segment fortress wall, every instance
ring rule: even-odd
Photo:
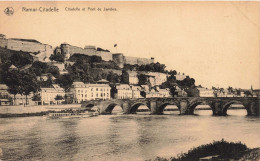
[[[102,60],[108,61],[113,60],[112,58],[112,54],[111,52],[97,51],[95,49],[91,48],[86,48],[84,49],[79,47],[73,46],[69,46],[69,52],[70,56],[71,56],[76,53],[82,54],[90,56],[95,56],[93,55],[99,56],[103,59]]]
[[[137,63],[138,65],[142,65],[154,63],[154,60],[153,59],[141,58],[137,58]]]
[[[0,38],[0,47],[4,48],[7,47],[7,39],[4,39]]]
[[[45,55],[48,59],[49,58],[51,54],[55,53],[54,52],[54,48],[53,50],[52,46],[45,44],[45,50],[46,48]]]
[[[130,65],[138,64],[137,59],[139,58],[127,56],[124,56],[124,63],[127,64],[132,64]]]
[[[92,49],[84,49],[79,47],[73,46],[69,46],[69,52],[70,56],[71,56],[76,53],[87,55],[91,56],[96,55],[96,50]]]
[[[128,64],[135,65],[133,64],[144,65],[153,63],[153,60],[152,59],[144,58],[140,58],[134,57],[127,56],[123,57],[125,58],[125,63]]]
[[[45,48],[52,48],[50,47],[45,47],[45,45],[40,43],[34,42],[30,42],[26,41],[16,40],[8,39],[8,41],[7,48],[11,50],[21,51],[20,50],[27,52],[46,52]]]
[[[107,61],[112,61],[113,60],[113,56],[111,55],[114,55],[110,52],[99,51],[95,52],[98,54],[97,55],[102,57],[102,60]]]

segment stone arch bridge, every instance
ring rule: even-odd
[[[175,97],[173,98],[154,98],[132,99],[126,99],[118,100],[120,99],[102,100],[95,100],[84,102],[82,103],[82,107],[91,107],[96,106],[100,108],[101,114],[111,114],[115,106],[121,106],[124,114],[135,114],[139,106],[143,105],[147,106],[152,114],[163,114],[164,109],[168,105],[176,105],[182,115],[192,115],[197,105],[209,105],[213,111],[213,115],[219,116],[223,116],[227,115],[227,110],[231,104],[242,104],[246,109],[249,116],[259,116],[260,108],[260,98],[256,97],[198,97]]]

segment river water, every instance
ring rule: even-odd
[[[217,140],[221,140],[223,138],[228,141],[240,141],[251,148],[256,147],[260,147],[260,118],[246,116],[246,110],[228,110],[229,116],[221,117],[216,117],[212,116],[212,111],[206,110],[195,111],[196,115],[188,116],[184,116],[178,115],[178,111],[165,111],[165,115],[150,115],[146,112],[139,113],[135,115],[123,115],[115,110],[113,115],[101,115],[97,117],[87,118],[61,119],[47,119],[43,117],[3,118],[0,119],[0,159],[5,160],[96,160],[142,160],[153,159],[157,156],[164,157],[168,157],[175,156],[182,152],[186,152],[191,148]]]

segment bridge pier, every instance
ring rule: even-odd
[[[189,105],[190,104],[186,101],[181,101],[180,104],[180,114],[183,115],[191,115],[194,113],[192,112],[191,111]]]
[[[122,106],[123,110],[123,114],[129,114],[132,112],[130,111],[131,109],[128,102],[123,102]]]
[[[155,101],[151,101],[149,102],[150,106],[151,113],[149,114],[154,115],[161,114],[159,112],[159,108],[157,106],[157,102]]]
[[[213,115],[216,116],[226,116],[227,115],[226,110],[224,113],[223,109],[224,107],[222,106],[224,105],[219,102],[214,102],[216,103],[212,103],[212,107],[210,108],[213,108]]]
[[[246,106],[245,104],[248,114],[248,116],[259,116],[259,109],[260,108],[259,106],[259,104],[258,104],[255,102],[252,102],[248,103]],[[258,105],[259,108],[255,108],[256,107],[257,107]]]

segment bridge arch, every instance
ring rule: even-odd
[[[208,105],[212,111],[212,115],[213,114],[213,110],[211,104],[209,102],[202,100],[197,100],[199,101],[192,102],[190,103],[188,113],[193,115],[195,110],[198,105]]]
[[[249,110],[245,104],[243,102],[234,100],[232,101],[230,101],[224,104],[223,107],[223,115],[227,115],[227,111],[230,107],[232,104],[240,104],[244,106],[244,110],[245,108],[247,111],[247,116],[249,111],[248,110]]]
[[[132,114],[136,114],[137,111],[139,107],[143,105],[148,107],[149,111],[151,109],[149,107],[146,103],[142,102],[136,102],[138,103],[134,103],[131,107],[130,112]]]
[[[177,106],[177,107],[180,113],[180,108],[178,104],[173,102],[164,102],[163,104],[159,106],[158,112],[161,114],[163,114],[164,109],[165,111],[166,106],[170,105],[174,105]]]
[[[91,108],[95,106],[95,104],[93,103],[88,103],[90,104],[86,104],[82,107],[88,108]]]
[[[121,105],[117,103],[112,103],[108,105],[105,109],[103,113],[106,114],[111,114],[113,110],[115,107],[116,106],[120,106],[122,109],[123,112],[123,109]]]

